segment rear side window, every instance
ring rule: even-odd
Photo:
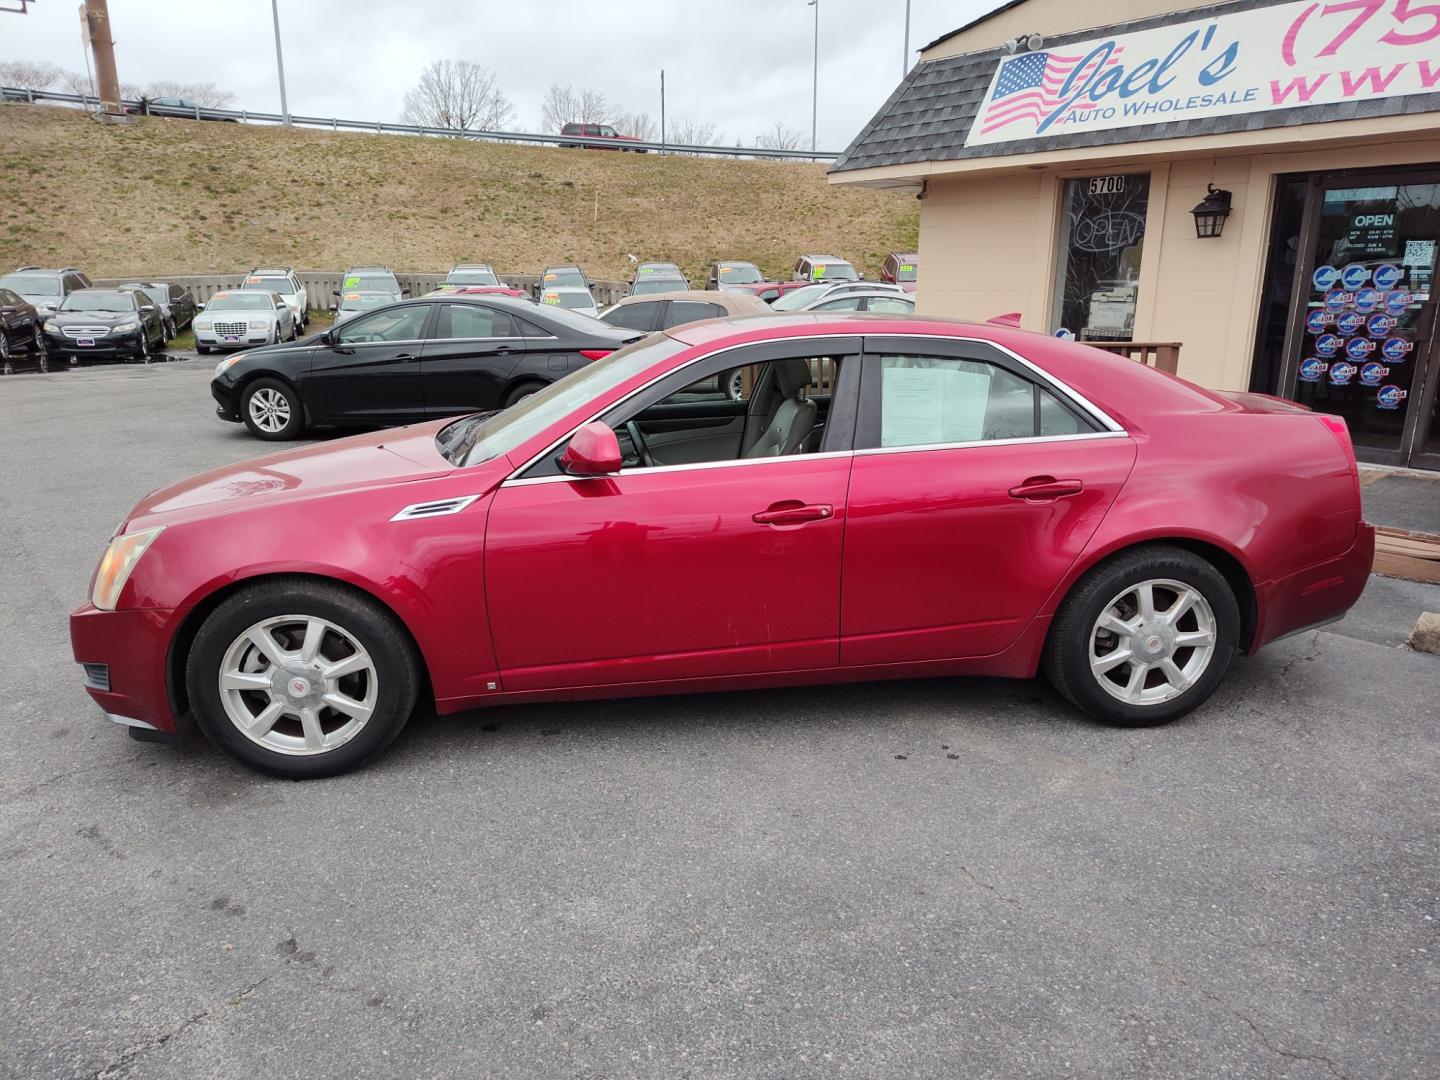
[[[695,301],[671,301],[665,315],[663,328],[667,329],[694,321],[724,316],[727,310],[718,304]]]
[[[918,355],[884,355],[880,357],[880,446],[885,447],[936,445],[1086,433],[1095,428],[1047,390],[995,364],[986,361]]]
[[[655,313],[659,304],[655,302],[620,305],[609,312],[602,318],[606,323],[621,328],[648,331],[654,327]]]
[[[443,304],[434,337],[446,339],[496,338],[517,336],[510,315],[486,307],[455,304]]]
[[[904,314],[913,311],[913,305],[901,298],[879,297],[870,297],[867,303],[867,310],[871,312]]]

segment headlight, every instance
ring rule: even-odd
[[[54,319],[47,319],[44,324],[44,328],[49,331],[55,332],[59,332],[59,327],[58,322]]]
[[[91,599],[94,606],[100,610],[113,611],[130,574],[150,545],[163,530],[164,525],[156,528],[135,533],[118,535],[112,539],[97,569]]]
[[[244,353],[238,353],[219,362],[215,368],[214,375],[217,377],[232,366],[244,358]]]
[[[269,329],[270,326],[270,322],[266,320],[250,320],[248,324],[251,330],[258,330]]]
[[[208,331],[212,329],[213,324],[211,320],[206,320],[196,319],[193,324],[195,329]]]
[[[119,324],[111,328],[111,333],[116,334],[121,334],[135,331],[138,327],[138,323],[134,322],[128,322]]]

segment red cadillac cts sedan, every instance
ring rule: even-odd
[[[1355,461],[1344,423],[1265,396],[1214,393],[1102,351],[1007,327],[914,317],[805,314],[700,322],[651,336],[559,381],[508,410],[329,442],[213,471],[146,496],[109,541],[88,604],[71,617],[73,650],[94,700],[119,723],[171,733],[187,713],[220,748],[257,769],[298,778],[337,773],[376,755],[399,734],[422,692],[442,714],[493,704],[944,675],[1045,676],[1074,704],[1099,721],[1126,726],[1165,723],[1211,695],[1237,653],[1342,616],[1362,592],[1372,562],[1373,530],[1362,518]],[[718,392],[740,373],[741,399]]]

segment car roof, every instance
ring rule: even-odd
[[[814,263],[847,263],[849,261],[837,256],[824,254],[807,254],[800,257],[808,259]]]
[[[473,270],[492,270],[491,264],[485,263],[460,263],[452,266],[451,271],[468,269]]]
[[[764,314],[771,311],[770,307],[751,293],[730,293],[711,290],[675,290],[671,291],[628,296],[617,302],[616,307],[631,306],[642,303],[670,300],[702,302],[721,306],[734,315],[752,314]]]

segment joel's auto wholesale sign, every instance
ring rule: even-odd
[[[1228,14],[1002,58],[965,144],[971,146],[1184,120],[1440,91],[1440,0],[1341,0],[1329,3],[1301,1]]]

